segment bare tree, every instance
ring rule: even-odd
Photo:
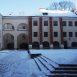
[[[75,7],[74,3],[69,1],[68,4],[68,9],[70,10],[74,9],[74,5]]]
[[[58,4],[59,3],[55,2],[49,5],[51,6],[50,7],[45,9],[49,10],[47,9],[52,10],[57,10],[58,8]]]
[[[74,5],[75,6],[73,2],[69,1],[60,1],[59,3],[55,2],[51,4],[50,4],[49,8],[45,8],[48,10],[62,10],[62,9],[66,10],[70,10],[70,11],[74,9]]]
[[[62,1],[58,3],[60,4],[59,5],[62,10],[64,8],[65,11],[68,7],[68,2],[66,1]]]

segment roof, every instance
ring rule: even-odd
[[[59,16],[64,17],[77,17],[77,16],[74,12],[66,11],[54,10],[44,10],[39,12],[33,15],[36,16],[49,16],[56,17],[54,16],[59,17],[61,17]],[[48,13],[48,15],[43,15],[43,13]]]

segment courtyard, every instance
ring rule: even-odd
[[[52,74],[48,71],[44,71],[46,70],[43,71],[40,71],[34,60],[35,59],[31,59],[29,54],[28,54],[27,50],[2,50],[4,51],[0,51],[0,77],[48,77],[45,75],[49,75]],[[44,56],[48,57],[49,58],[55,62],[59,64],[77,64],[77,49],[46,49],[48,50],[44,49],[38,50],[32,49],[31,48],[30,53],[40,53]],[[54,69],[52,68],[51,68],[52,70]]]

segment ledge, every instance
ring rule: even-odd
[[[3,31],[14,31],[14,29],[3,29]]]
[[[28,31],[28,29],[17,29],[17,31]]]

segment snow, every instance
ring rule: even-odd
[[[55,10],[44,10],[40,12],[39,12],[33,15],[36,16],[50,16],[54,17],[56,16],[59,17],[57,16],[68,17],[77,17],[77,15],[73,12],[69,11],[65,11]],[[43,15],[43,13],[48,13],[48,15]]]
[[[26,50],[10,50],[12,51],[8,50],[3,50],[5,51],[0,51],[0,54],[2,52],[6,52],[6,54],[4,54],[0,55],[0,77],[40,77],[38,76],[43,77],[45,77],[45,74],[42,72],[40,72],[35,62],[34,63],[34,59],[31,59],[29,55]]]
[[[34,49],[30,50],[30,51],[32,54],[36,53],[40,53],[45,56],[56,62],[60,64],[77,64],[77,49],[49,49],[45,50],[47,49],[35,50],[36,49],[32,50]]]
[[[50,72],[43,70],[45,71],[39,71],[39,70],[34,60],[35,59],[31,59],[29,54],[28,54],[26,50],[2,50],[4,51],[0,51],[0,77],[45,77],[46,74]],[[38,50],[34,49],[30,49],[30,52],[33,53],[40,53],[45,56],[56,62],[60,64],[77,64],[77,49],[39,49],[41,50],[37,49]],[[49,65],[50,63],[56,66],[56,64],[50,61],[49,60]],[[49,66],[48,66],[49,68],[51,67]],[[44,58],[43,55],[42,57]],[[42,60],[41,57],[40,59]],[[52,70],[51,68],[50,70]]]

